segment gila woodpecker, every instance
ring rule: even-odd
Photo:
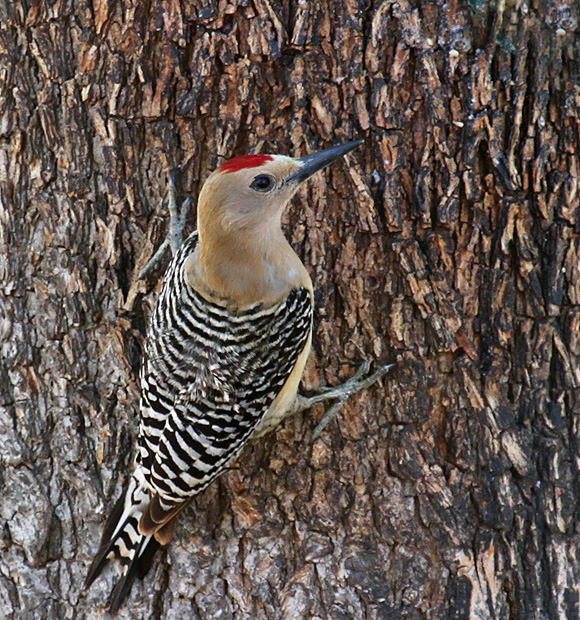
[[[379,379],[388,367],[383,367],[365,380],[360,380],[365,368],[343,386],[328,388],[310,399],[296,394],[311,345],[313,312],[313,286],[307,271],[281,231],[281,213],[301,182],[362,144],[355,141],[300,158],[260,154],[241,156],[223,163],[205,182],[198,199],[197,230],[180,246],[168,270],[150,322],[141,374],[140,426],[135,468],[126,490],[116,504],[104,528],[101,543],[85,581],[88,587],[98,576],[109,559],[120,559],[124,573],[109,597],[110,612],[117,612],[135,577],[144,575],[157,548],[172,539],[178,514],[228,466],[251,438],[259,437],[279,423],[286,415],[327,399],[336,399],[339,406],[349,395]],[[172,200],[170,204],[174,228],[184,224]],[[170,197],[175,191],[170,183]]]

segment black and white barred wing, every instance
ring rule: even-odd
[[[172,320],[172,325],[182,325],[180,335],[164,334],[167,343],[171,345],[171,370],[166,355],[148,358],[150,374],[146,379],[153,388],[153,399],[146,397],[152,410],[144,411],[144,421],[151,415],[157,424],[152,430],[145,422],[142,429],[140,453],[153,497],[139,524],[141,532],[147,534],[156,532],[186,505],[193,496],[205,488],[221,472],[243,447],[282,391],[309,339],[312,322],[312,299],[308,289],[293,289],[285,300],[276,306],[266,309],[256,306],[243,313],[232,315],[225,308],[210,303],[191,290],[185,305],[173,306],[172,310],[180,314],[178,321]]]
[[[183,264],[195,249],[198,236],[194,233],[183,245],[169,269],[151,321],[141,377],[141,420],[136,467],[125,494],[120,498],[107,522],[98,551],[89,570],[87,586],[97,578],[108,559],[119,558],[124,565],[124,575],[111,593],[110,608],[113,613],[125,597],[135,576],[146,573],[157,546],[170,540],[175,520],[171,518],[217,476],[239,452],[256,429],[283,388],[309,340],[312,323],[312,301],[310,292],[305,289],[292,290],[285,301],[271,308],[252,307],[244,313],[230,314],[224,307],[209,303],[193,291],[184,280]]]

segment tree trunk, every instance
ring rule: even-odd
[[[363,358],[398,361],[384,382],[351,400],[316,442],[311,439],[322,408],[288,420],[274,433],[248,446],[234,468],[202,494],[181,517],[176,537],[120,611],[119,618],[303,620],[574,619],[580,617],[579,458],[580,430],[580,8],[563,0],[396,0],[211,0],[0,0],[0,381],[1,501],[0,619],[101,619],[119,568],[109,568],[87,592],[82,584],[106,517],[132,468],[138,409],[138,373],[145,330],[163,270],[140,282],[135,276],[165,235],[167,170],[180,166],[180,195],[196,195],[206,177],[223,159],[253,151],[301,155],[349,139],[365,137],[365,146],[302,188],[285,221],[289,237],[310,271],[317,293],[314,349],[304,381],[305,388],[336,383],[353,373]]]

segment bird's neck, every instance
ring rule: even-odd
[[[304,286],[312,290],[312,285],[308,273],[277,225],[252,234],[243,235],[214,230],[210,231],[199,230],[198,247],[185,265],[189,283],[201,294],[211,300],[224,301],[238,307],[245,307],[260,303],[268,307],[285,298],[291,289]]]

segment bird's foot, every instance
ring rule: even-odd
[[[174,256],[183,242],[183,232],[187,216],[192,203],[192,199],[188,198],[182,203],[181,208],[178,207],[177,202],[174,177],[174,173],[170,171],[167,194],[167,200],[170,218],[168,235],[153,256],[141,270],[137,279],[142,279],[160,260],[169,246]]]
[[[395,364],[389,364],[379,367],[375,372],[364,378],[370,365],[365,361],[351,378],[342,384],[335,387],[325,387],[314,391],[312,396],[297,395],[294,411],[297,412],[307,409],[319,403],[331,400],[337,401],[325,413],[322,419],[314,430],[312,437],[313,441],[318,438],[331,419],[337,414],[346,400],[352,395],[372,385],[385,375]]]

